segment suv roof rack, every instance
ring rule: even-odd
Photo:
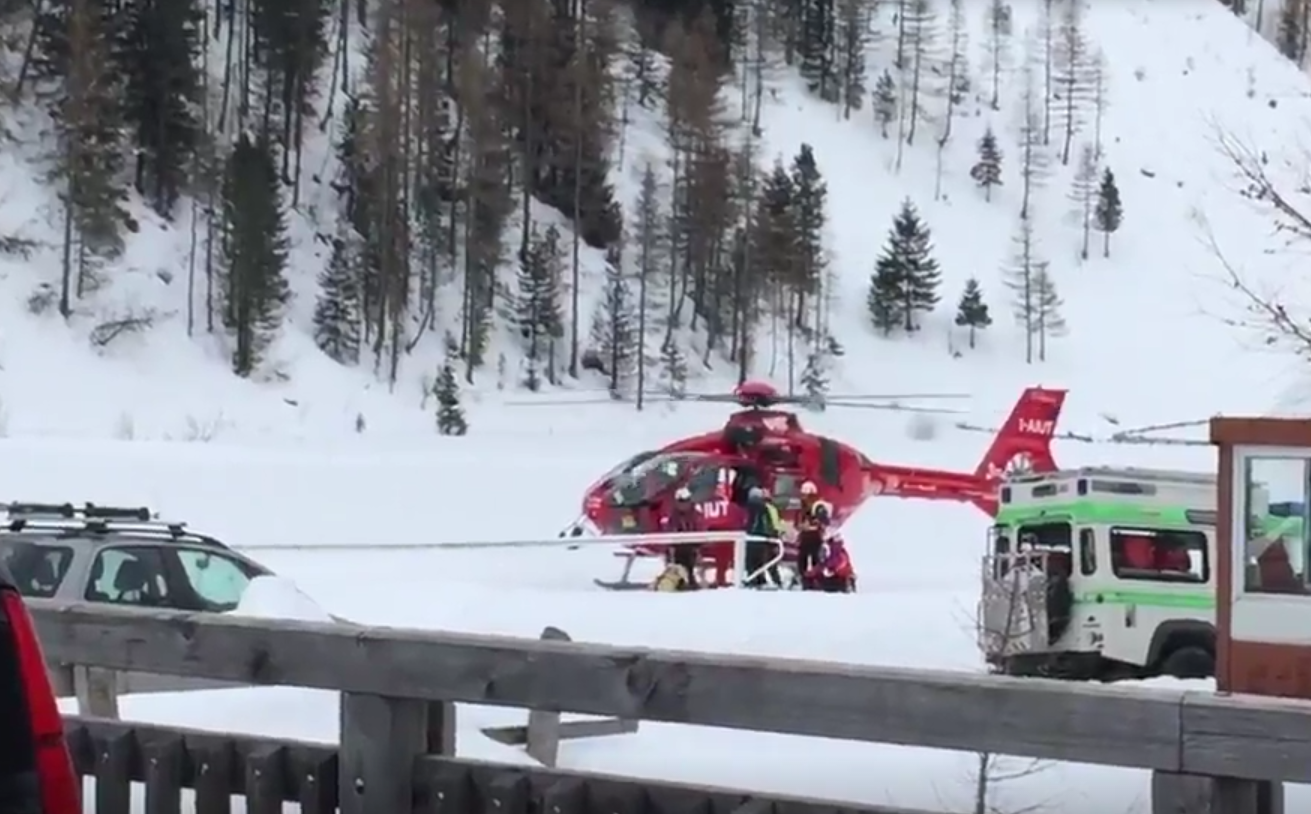
[[[11,518],[39,519],[62,519],[66,520],[81,519],[131,520],[139,522],[148,522],[158,517],[146,507],[132,508],[101,506],[88,502],[80,506],[71,503],[55,504],[31,502],[14,502],[0,505],[0,509],[4,510]]]
[[[184,522],[163,522],[148,507],[125,507],[101,506],[88,502],[79,506],[71,503],[55,504],[28,502],[0,503],[0,510],[8,515],[8,521],[0,524],[0,528],[12,532],[47,530],[67,534],[85,533],[101,535],[115,533],[162,536],[175,541],[185,538],[195,541],[228,549],[224,543],[206,535],[188,531]]]

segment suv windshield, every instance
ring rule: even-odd
[[[15,539],[0,539],[0,560],[12,576],[13,583],[24,596],[39,598],[51,598],[55,596],[70,567],[74,554],[71,547],[50,542],[46,543]]]

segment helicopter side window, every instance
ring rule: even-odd
[[[691,493],[693,502],[701,503],[715,499],[721,477],[721,471],[719,467],[713,466],[707,466],[693,473],[687,482],[686,486]]]
[[[773,500],[780,509],[796,508],[800,506],[799,483],[799,476],[794,473],[777,472],[774,479]]]

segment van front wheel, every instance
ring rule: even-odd
[[[1215,675],[1215,659],[1213,654],[1202,646],[1184,646],[1170,652],[1161,663],[1159,674],[1184,679],[1209,678]]]

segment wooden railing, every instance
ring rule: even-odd
[[[250,812],[278,811],[279,800],[299,801],[307,813],[339,807],[342,814],[398,814],[510,809],[638,814],[651,799],[681,811],[708,804],[752,811],[833,812],[834,804],[551,770],[493,765],[454,759],[454,703],[471,703],[787,734],[1152,769],[1155,814],[1277,814],[1284,782],[1311,782],[1311,704],[1296,701],[1065,683],[970,674],[641,649],[603,645],[33,602],[33,613],[51,662],[248,684],[297,686],[341,691],[341,742],[337,747],[153,727],[124,722],[71,718],[68,725],[80,769],[97,777],[96,813],[118,814],[128,779],[143,780],[159,806],[148,811],[175,811],[180,788],[195,788],[197,813],[217,811],[222,792],[247,794]],[[843,804],[840,810],[889,813],[898,809]]]

